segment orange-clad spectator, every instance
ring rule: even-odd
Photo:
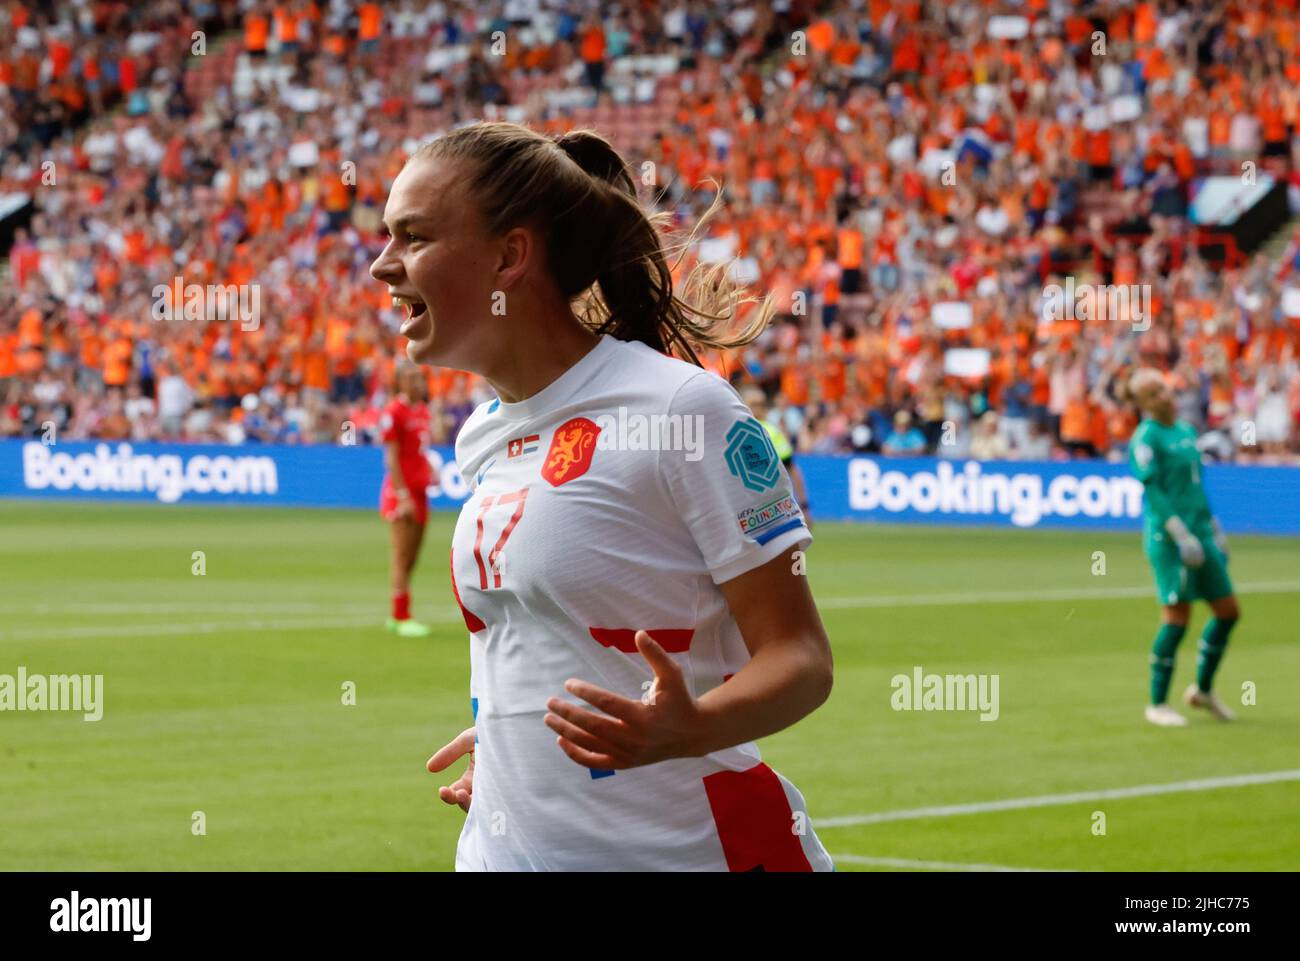
[[[579,54],[583,62],[587,81],[592,88],[599,91],[604,89],[603,79],[606,65],[605,60],[607,42],[603,27],[596,17],[589,17],[580,34]]]
[[[173,181],[179,181],[185,177],[185,167],[183,162],[184,138],[179,134],[171,138],[166,147],[159,171],[162,176]]]
[[[816,208],[824,211],[841,177],[841,171],[836,167],[828,166],[813,167],[812,174],[814,185],[814,195],[816,199]]]
[[[124,248],[124,256],[128,263],[138,266],[144,265],[147,260],[147,238],[143,230],[136,227],[125,232],[123,236]]]
[[[291,53],[296,51],[299,40],[299,21],[301,14],[285,3],[281,3],[274,8],[274,16],[276,36],[280,43],[282,51]]]
[[[14,333],[6,333],[0,330],[0,400],[4,399],[10,379],[14,377],[17,372],[16,356],[18,348],[18,336]]]
[[[100,378],[103,361],[103,339],[97,328],[92,326],[82,332],[79,336],[79,362],[84,372],[94,372],[96,379]]]
[[[920,70],[921,58],[920,46],[915,33],[908,31],[894,46],[893,52],[892,69],[894,73],[906,76],[918,74]]]
[[[1071,45],[1077,47],[1083,45],[1089,41],[1093,29],[1091,21],[1086,17],[1076,13],[1066,17],[1064,23],[1065,40]]]
[[[42,316],[40,311],[33,307],[24,311],[19,320],[18,331],[18,342],[20,347],[25,348],[43,346],[45,340],[42,325]]]
[[[331,55],[337,58],[342,59],[346,54],[347,43],[345,37],[341,31],[331,31],[325,37],[322,44],[324,50]]]
[[[364,56],[372,56],[378,53],[380,35],[382,31],[383,13],[379,4],[371,2],[363,3],[357,8],[358,22],[358,51]]]
[[[825,53],[831,50],[836,40],[836,33],[833,23],[829,20],[823,19],[808,26],[805,32],[808,47],[821,53]]]
[[[809,402],[810,379],[806,362],[789,359],[785,364],[780,377],[781,393],[787,404],[801,407]]]
[[[31,378],[45,367],[45,353],[40,345],[33,345],[28,347],[20,347],[17,354],[17,366],[19,375]]]
[[[136,61],[133,57],[127,56],[121,58],[118,65],[119,81],[119,86],[124,93],[133,93],[137,88],[137,66]]]
[[[48,350],[50,356],[63,358],[63,363],[72,356],[71,342],[64,327],[60,325],[50,332],[48,340]]]
[[[62,79],[72,61],[73,53],[71,46],[59,39],[50,39],[47,43],[46,50],[51,67],[50,74],[52,79],[58,80]]]
[[[267,18],[256,9],[246,14],[244,21],[244,46],[249,55],[255,58],[266,56],[269,31],[269,24]]]
[[[102,358],[103,362],[103,382],[106,386],[125,388],[131,372],[134,349],[131,341],[128,337],[119,335],[104,347]]]
[[[13,62],[10,85],[14,91],[29,97],[35,92],[39,81],[40,59],[28,51],[24,50]]]
[[[1156,5],[1150,2],[1137,3],[1134,9],[1134,22],[1133,37],[1136,43],[1143,46],[1153,43],[1156,37],[1157,21]]]
[[[847,367],[841,354],[837,351],[822,358],[817,367],[817,379],[820,397],[823,402],[837,405],[843,401],[847,387]]]
[[[1108,448],[1098,447],[1099,452],[1103,453],[1108,449],[1112,450],[1125,448],[1138,424],[1139,419],[1135,411],[1127,406],[1121,405],[1115,405],[1106,415],[1106,433],[1108,437]]]
[[[314,335],[311,343],[304,352],[303,369],[303,385],[306,391],[316,392],[318,402],[323,403],[327,398],[331,387],[330,378],[329,356],[324,347],[324,339],[322,335]]]
[[[1062,444],[1075,455],[1092,457],[1098,455],[1094,443],[1093,405],[1083,396],[1078,396],[1067,401],[1061,416],[1059,431]]]
[[[1091,178],[1095,181],[1101,181],[1108,180],[1113,174],[1112,158],[1112,134],[1108,127],[1087,133],[1087,161],[1089,165]]]

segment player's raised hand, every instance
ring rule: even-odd
[[[559,735],[556,743],[572,761],[591,769],[623,769],[649,764],[676,757],[695,756],[694,746],[700,733],[700,712],[696,701],[688,689],[681,668],[644,630],[635,634],[636,645],[653,670],[656,677],[640,700],[631,700],[581,680],[569,679],[564,689],[605,713],[596,713],[556,697],[548,699],[544,723]]]
[[[432,773],[443,771],[458,759],[468,754],[471,759],[463,775],[449,786],[439,787],[439,798],[449,805],[458,805],[467,813],[472,802],[472,786],[475,762],[473,753],[476,733],[475,727],[470,727],[464,731],[451,742],[440,749],[427,761],[426,768]]]

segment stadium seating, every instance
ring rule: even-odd
[[[490,116],[526,121],[550,132],[588,125],[608,137],[638,169],[653,161],[657,184],[645,192],[691,230],[721,182],[729,202],[677,269],[680,276],[702,257],[729,255],[777,309],[778,323],[754,345],[706,361],[723,376],[760,385],[799,451],[888,453],[896,413],[906,410],[938,456],[1121,457],[1136,421],[1124,390],[1125,375],[1141,363],[1167,370],[1211,457],[1288,462],[1300,457],[1300,322],[1288,293],[1300,247],[1201,258],[1185,211],[1199,177],[1255,163],[1300,194],[1292,144],[1300,111],[1295,11],[1228,7],[1223,18],[1173,17],[1151,2],[1110,4],[1096,19],[1037,2],[1014,7],[1029,36],[1002,40],[963,25],[986,17],[984,4],[790,5],[787,13],[715,3],[643,8],[604,23],[608,61],[600,91],[586,84],[581,26],[550,11],[513,24],[466,3],[388,5],[375,52],[362,43],[356,3],[99,3],[84,23],[71,5],[9,4],[0,17],[1,191],[34,195],[37,215],[8,252],[8,282],[0,286],[0,436],[34,436],[52,419],[65,436],[293,443],[333,443],[348,420],[370,441],[398,343],[395,315],[365,269],[378,249],[377,212],[410,146],[459,122]],[[257,331],[224,321],[156,322],[152,290],[180,273],[192,282],[261,283],[265,289]],[[1132,318],[1044,320],[1044,289],[1069,275],[1079,284],[1148,287],[1153,315],[1145,329]],[[436,441],[450,440],[487,387],[466,374],[429,372]],[[356,161],[357,181],[341,197],[329,184],[344,160]],[[937,323],[949,302],[970,306],[961,327]],[[281,16],[296,24],[297,50],[280,45]],[[56,163],[58,183],[42,184],[43,159]],[[207,52],[194,56],[190,36],[204,29]],[[494,30],[507,38],[502,56],[489,50]],[[992,429],[1006,445],[971,444]],[[250,16],[271,25],[261,45]]]

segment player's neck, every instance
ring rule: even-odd
[[[565,307],[565,317],[556,317],[550,324],[539,325],[537,336],[514,339],[492,371],[484,371],[484,377],[504,403],[511,404],[526,400],[547,387],[580,361],[599,343],[600,337],[589,331]]]

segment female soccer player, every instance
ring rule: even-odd
[[[392,608],[387,624],[388,630],[404,637],[425,637],[432,629],[410,617],[410,582],[423,540],[428,513],[426,488],[436,480],[425,452],[429,439],[429,415],[426,403],[426,382],[423,372],[414,364],[399,362],[393,374],[393,396],[382,412],[381,423],[386,472],[381,489],[380,513],[390,524]]]
[[[1187,629],[1191,601],[1205,599],[1215,615],[1207,624],[1199,644],[1196,681],[1183,694],[1186,705],[1206,709],[1222,721],[1232,720],[1235,716],[1210,689],[1231,632],[1241,614],[1227,570],[1227,545],[1223,530],[1211,512],[1202,484],[1200,454],[1196,446],[1196,432],[1188,423],[1175,421],[1175,399],[1161,372],[1144,367],[1130,379],[1130,392],[1144,416],[1130,442],[1130,467],[1145,486],[1144,549],[1153,569],[1163,619],[1151,655],[1151,703],[1146,709],[1146,720],[1161,726],[1186,726],[1187,720],[1166,702],[1177,647]]]
[[[551,139],[512,123],[482,123],[458,129],[418,149],[394,183],[384,213],[390,240],[370,271],[410,313],[402,327],[411,360],[479,372],[499,396],[475,411],[457,437],[456,463],[472,489],[452,537],[452,585],[470,633],[470,695],[475,724],[428,759],[434,773],[469,753],[471,766],[439,797],[468,811],[455,858],[458,870],[833,870],[796,787],[762,763],[754,741],[790,726],[826,701],[833,676],[829,643],[802,570],[809,534],[771,441],[726,381],[668,353],[695,357],[690,343],[723,348],[753,338],[770,315],[767,305],[731,339],[714,327],[738,301],[721,270],[690,277],[677,298],[657,223],[642,211],[623,161],[604,139],[584,131]]]

